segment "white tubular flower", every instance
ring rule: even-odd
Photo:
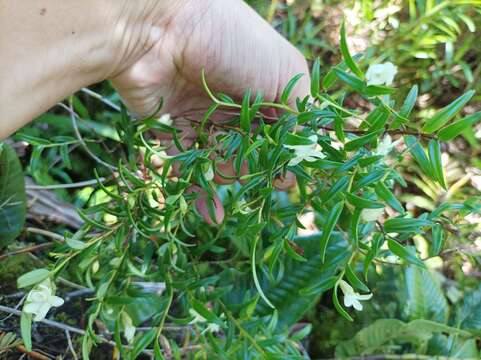
[[[288,164],[290,166],[294,166],[305,160],[306,161],[311,162],[315,161],[319,159],[325,158],[325,155],[320,151],[316,149],[317,145],[317,135],[312,135],[308,138],[312,144],[306,145],[284,145],[286,148],[295,150],[295,157],[290,160]]]
[[[208,324],[206,319],[201,315],[193,309],[189,309],[189,314],[195,318],[188,323],[190,324],[207,323],[207,324],[207,326],[202,332],[202,334],[206,332],[215,333],[216,333],[220,331],[220,327],[218,324],[214,323],[209,323]]]
[[[133,324],[131,317],[125,312],[122,312],[122,322],[124,329],[124,336],[128,343],[132,343],[134,339],[136,328]]]
[[[220,330],[220,326],[218,324],[214,323],[209,323],[207,327],[202,333],[207,332],[214,333],[218,333]]]
[[[173,122],[172,118],[171,118],[170,114],[163,114],[157,121],[161,124],[165,124],[163,125],[171,126]]]
[[[193,309],[191,309],[193,308],[189,309],[189,314],[195,318],[188,323],[190,324],[195,324],[204,322],[208,321],[205,318]]]
[[[212,181],[214,178],[214,173],[213,168],[211,163],[209,163],[206,169],[204,165],[204,176],[207,181]]]
[[[379,64],[374,64],[370,66],[366,74],[367,85],[383,85],[390,86],[393,82],[394,78],[397,73],[397,67],[390,62]]]
[[[55,296],[55,287],[51,280],[47,279],[42,282],[29,292],[23,310],[26,313],[34,315],[33,321],[39,321],[44,320],[50,308],[62,306],[64,302],[62,298]]]
[[[340,286],[342,291],[344,295],[344,303],[345,307],[351,307],[351,305],[355,309],[362,312],[363,306],[360,301],[363,301],[371,299],[372,295],[373,294],[370,294],[362,295],[354,291],[354,290],[346,281],[342,280],[340,282]]]
[[[378,208],[374,209],[363,209],[361,212],[361,217],[364,221],[369,222],[378,220],[378,219],[384,212],[384,208]]]

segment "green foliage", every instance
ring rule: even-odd
[[[26,215],[26,200],[25,185],[23,177],[23,173],[21,165],[14,150],[8,144],[0,143],[0,248],[4,247],[12,242],[22,231]]]
[[[437,81],[425,78],[426,64],[413,76],[400,69],[400,88],[368,84],[365,74],[369,65],[385,59],[415,67],[420,63],[409,56],[426,51],[437,56],[436,47],[463,36],[460,32],[446,36],[459,21],[469,24],[464,5],[411,1],[407,21],[400,24],[399,33],[387,30],[386,50],[380,54],[375,43],[365,54],[350,54],[346,33],[349,23],[340,28],[338,64],[328,67],[318,50],[328,48],[316,36],[322,28],[310,14],[300,21],[294,7],[259,5],[275,21],[278,8],[287,20],[277,25],[313,60],[310,95],[303,100],[289,97],[302,74],[296,75],[283,89],[277,102],[268,102],[248,91],[239,102],[224,94],[213,94],[203,73],[202,82],[213,103],[201,118],[191,123],[196,136],[192,144],[183,141],[183,132],[154,118],[131,121],[126,111],[96,113],[95,123],[79,98],[72,98],[72,105],[81,118],[77,124],[91,153],[81,152],[81,162],[74,161],[80,139],[71,137],[72,120],[62,115],[45,115],[38,121],[55,127],[55,135],[46,139],[35,124],[14,136],[33,145],[28,171],[39,183],[70,182],[75,177],[100,180],[86,191],[88,199],[77,199],[84,226],[74,234],[67,232],[40,268],[19,277],[18,287],[29,288],[48,278],[58,282],[61,276],[92,290],[83,318],[86,332],[82,342],[82,356],[87,359],[101,340],[97,335],[111,334],[123,359],[135,359],[147,350],[160,359],[168,356],[223,359],[251,358],[296,359],[308,357],[301,340],[318,329],[303,324],[310,312],[320,327],[333,328],[336,342],[364,325],[354,338],[337,345],[336,356],[357,356],[367,354],[423,354],[434,356],[476,357],[480,326],[480,289],[467,293],[461,305],[452,307],[426,256],[448,255],[444,247],[452,241],[451,233],[465,231],[467,215],[479,213],[480,207],[474,198],[448,196],[455,192],[443,151],[452,139],[473,130],[479,115],[458,116],[475,94],[468,89],[449,105],[420,116],[418,96]],[[449,193],[429,208],[414,206],[404,197],[423,188],[421,182],[434,192],[446,189]],[[358,296],[374,294],[361,314],[346,306],[346,297]],[[31,347],[31,315],[22,313],[21,330],[26,347]],[[375,20],[372,2],[362,1],[362,10],[366,18]],[[279,182],[289,176],[295,177],[295,188],[285,192]],[[274,123],[262,114],[264,109],[276,109],[279,115]],[[325,312],[337,310],[336,323],[324,324]],[[219,113],[232,115],[227,122],[220,124],[212,120]],[[213,181],[215,173],[232,183],[221,187]],[[172,138],[172,144],[154,140],[152,133]],[[312,213],[313,220],[307,227],[302,217]],[[175,147],[176,156],[165,155],[168,146]],[[342,287],[345,281],[354,288],[350,295]],[[126,335],[133,328],[137,329],[132,341]],[[232,164],[232,172],[223,172],[224,164]],[[61,193],[66,199],[82,192]],[[439,20],[453,13],[453,21]],[[306,226],[312,234],[301,235]],[[462,55],[452,62],[461,65]],[[160,171],[152,162],[162,162]],[[181,347],[190,346],[188,356]],[[183,330],[172,335],[170,328]],[[428,246],[418,245],[421,238]]]

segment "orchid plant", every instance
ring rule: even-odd
[[[322,76],[319,61],[313,62],[310,95],[302,99],[291,99],[290,94],[302,74],[292,79],[277,102],[265,102],[260,94],[252,98],[249,92],[240,103],[225,94],[215,94],[209,89],[207,77],[202,78],[206,92],[212,97],[212,105],[201,121],[192,123],[199,137],[190,147],[183,144],[169,116],[131,121],[125,111],[118,125],[124,151],[115,170],[98,168],[107,180],[98,179],[97,202],[79,212],[86,224],[75,234],[67,234],[52,253],[55,261],[47,267],[22,275],[18,280],[19,288],[32,288],[23,307],[22,332],[28,349],[32,321],[42,321],[51,307],[60,307],[64,301],[55,295],[54,282],[61,276],[69,276],[92,291],[82,348],[84,360],[103,336],[111,336],[123,358],[134,359],[144,352],[159,359],[182,354],[181,341],[191,341],[189,350],[201,358],[303,358],[305,352],[300,342],[308,333],[308,329],[291,328],[321,296],[330,296],[340,315],[353,322],[351,308],[361,311],[370,298],[379,295],[370,290],[367,282],[369,269],[391,255],[404,264],[427,268],[412,240],[415,235],[422,234],[429,239],[433,257],[441,253],[447,227],[456,226],[452,211],[463,215],[480,211],[479,203],[467,201],[460,203],[444,202],[432,211],[414,214],[407,210],[397,195],[407,183],[396,169],[407,160],[421,170],[423,176],[449,190],[441,153],[442,143],[454,138],[481,118],[481,113],[456,118],[474,94],[469,91],[424,122],[421,130],[411,122],[410,115],[416,104],[418,88],[414,85],[405,99],[398,99],[393,84],[397,68],[390,63],[371,64],[365,74],[361,58],[350,56],[343,27],[340,42],[343,61]],[[152,131],[170,135],[178,155],[166,156],[166,147],[150,135]],[[314,213],[314,230],[307,236],[299,219],[306,213]],[[228,122],[219,123],[210,120],[218,110],[233,114]],[[171,336],[165,322],[187,329],[188,335]],[[361,98],[369,104],[368,109],[348,106],[348,98]],[[280,114],[275,122],[263,116],[263,108],[276,108]],[[294,178],[294,187],[278,189],[279,179]],[[139,283],[162,284],[164,291],[155,293]],[[214,180],[220,173],[233,181],[227,185],[217,185]],[[232,164],[232,174],[222,171],[226,164]]]

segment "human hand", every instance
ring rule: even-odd
[[[291,99],[308,95],[309,77],[306,61],[299,51],[288,42],[243,1],[237,0],[184,1],[172,1],[170,7],[154,10],[149,14],[150,28],[138,31],[142,45],[138,56],[111,79],[125,102],[133,112],[141,116],[150,115],[156,110],[162,97],[164,103],[162,112],[171,114],[179,123],[173,124],[186,131],[189,123],[180,121],[181,116],[201,117],[211,102],[201,84],[201,70],[205,71],[209,87],[215,92],[223,92],[239,100],[247,89],[261,92],[268,102],[278,99],[286,83],[295,75],[299,73],[305,74],[293,91]],[[125,40],[130,42],[134,40],[131,33]]]
[[[191,126],[192,119],[199,121],[212,102],[202,85],[200,74],[204,71],[210,88],[215,92],[223,92],[239,101],[247,89],[262,93],[266,101],[278,100],[287,82],[298,73],[305,74],[293,90],[290,101],[294,102],[296,97],[303,97],[308,94],[310,80],[306,60],[299,52],[244,2],[239,0],[212,0],[208,1],[176,1],[156,15],[156,9],[150,14],[152,26],[140,32],[142,45],[140,55],[112,78],[112,82],[132,112],[140,116],[152,115],[157,109],[162,98],[163,102],[162,113],[169,113],[174,121],[173,126],[177,127],[185,144],[189,146],[196,135]],[[214,181],[221,184],[232,183],[236,177],[232,159],[224,163],[217,163]],[[223,221],[223,208],[218,198],[212,199],[216,205],[216,219],[210,219],[205,204],[205,194],[201,194],[198,204],[199,211],[209,223]],[[288,174],[287,178],[279,179],[274,185],[284,191],[295,183],[294,175]],[[178,150],[172,145],[171,154]]]

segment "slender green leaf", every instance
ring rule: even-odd
[[[346,151],[353,151],[358,149],[372,140],[378,137],[383,131],[382,128],[381,130],[375,131],[371,133],[358,137],[346,143],[344,147]]]
[[[320,59],[318,58],[317,57],[313,64],[311,74],[311,95],[314,99],[315,98],[319,95],[320,89]]]
[[[460,112],[465,105],[467,104],[474,94],[474,90],[470,90],[439,111],[430,119],[426,122],[422,130],[428,134],[433,133],[439,129]]]
[[[363,198],[359,196],[350,193],[346,193],[346,198],[349,203],[356,207],[361,209],[365,208],[374,209],[379,208],[383,208],[384,206],[383,204],[369,199]]]
[[[326,219],[325,225],[324,225],[321,239],[320,243],[321,247],[321,261],[324,262],[325,260],[325,255],[328,243],[335,226],[342,212],[344,206],[344,202],[339,202],[333,206]]]
[[[289,81],[285,87],[280,98],[281,102],[281,103],[286,104],[288,103],[290,95],[293,89],[298,82],[304,75],[305,74],[300,73],[296,75],[291,79]]]
[[[432,171],[438,183],[445,189],[447,189],[447,186],[445,178],[441,155],[440,145],[438,141],[432,139],[429,143],[428,149],[430,162]]]
[[[363,78],[363,74],[352,57],[349,51],[346,37],[345,24],[346,23],[342,23],[340,31],[340,47],[341,51],[344,61],[349,69],[357,76],[361,78]]]
[[[389,250],[395,255],[396,255],[410,263],[420,267],[425,268],[426,267],[423,261],[421,260],[410,251],[396,241],[392,239],[388,239],[387,241]]]
[[[443,141],[447,141],[451,140],[461,134],[462,132],[471,127],[479,120],[481,119],[481,111],[476,113],[472,114],[461,119],[441,129],[438,134],[439,139]]]

